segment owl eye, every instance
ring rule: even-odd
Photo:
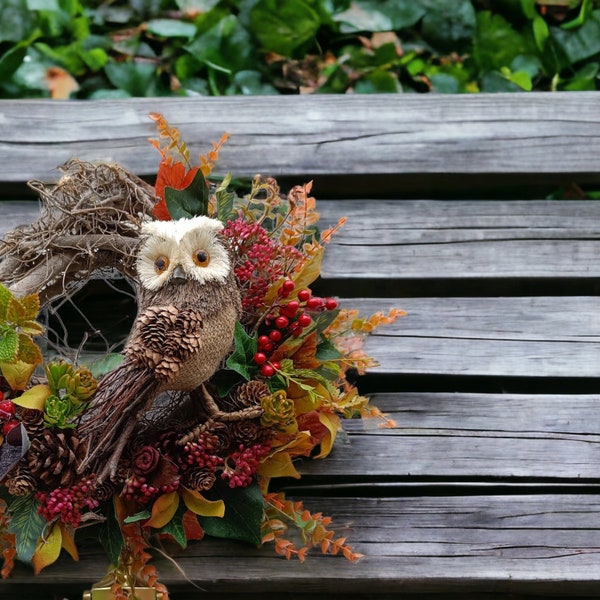
[[[154,263],[154,267],[157,274],[160,274],[167,270],[170,262],[168,257],[161,255],[155,259]]]
[[[210,261],[210,256],[206,250],[201,249],[196,251],[193,255],[193,259],[196,265],[202,267],[207,267]]]

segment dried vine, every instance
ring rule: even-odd
[[[142,217],[151,213],[156,201],[153,188],[118,165],[71,160],[60,169],[63,175],[58,183],[50,185],[37,181],[30,181],[28,185],[40,195],[42,207],[39,219],[30,225],[20,227],[8,233],[0,244],[0,278],[17,297],[38,292],[43,306],[56,297],[64,295],[86,281],[95,270],[115,269],[127,277],[133,276],[133,256]]]

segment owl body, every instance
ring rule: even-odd
[[[219,221],[205,216],[175,221],[153,221],[142,226],[142,239],[137,258],[138,284],[138,312],[123,352],[125,359],[121,366],[108,374],[101,380],[95,397],[91,418],[80,425],[80,432],[87,441],[88,455],[80,471],[89,469],[106,475],[106,456],[110,462],[110,471],[114,473],[120,454],[140,417],[152,404],[158,394],[171,390],[194,390],[210,378],[220,366],[232,347],[235,325],[241,311],[240,296],[226,240],[219,234],[223,226]]]

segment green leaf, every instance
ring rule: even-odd
[[[425,40],[439,48],[451,51],[458,51],[462,45],[470,42],[475,30],[476,22],[476,13],[470,0],[454,0],[450,2],[439,2],[439,0],[426,0],[427,11],[423,18],[421,32]]]
[[[134,97],[139,97],[152,96],[156,95],[156,65],[152,62],[143,62],[128,61],[120,63],[112,62],[107,63],[104,70],[110,82],[116,87],[127,92]]]
[[[27,38],[34,30],[36,23],[36,15],[28,8],[26,0],[2,0],[2,7],[0,23],[0,42],[10,41],[13,42],[19,42]]]
[[[146,24],[146,30],[158,36],[167,38],[176,37],[192,38],[196,33],[196,28],[194,24],[185,21],[173,19],[151,19]]]
[[[41,503],[33,495],[18,497],[10,504],[9,511],[11,515],[9,527],[9,532],[16,534],[16,546],[18,558],[25,562],[30,563],[36,548],[37,542],[46,527],[46,522],[44,518],[38,514],[38,509]]]
[[[167,534],[172,536],[183,550],[187,547],[188,543],[183,522],[183,517],[187,509],[184,503],[181,502],[173,518],[164,526],[158,530],[158,534]]]
[[[565,82],[563,82],[560,88],[568,91],[592,91],[596,89],[596,80],[600,68],[600,64],[596,63],[588,63],[576,72],[574,76]]]
[[[11,362],[15,360],[18,354],[19,346],[19,334],[15,331],[11,329],[7,329],[3,330],[0,330],[0,362]]]
[[[206,215],[208,210],[209,191],[204,176],[199,168],[191,184],[186,188],[182,190],[178,190],[168,187],[165,188],[165,199],[168,210],[173,220],[184,218],[188,218],[201,215]]]
[[[151,512],[147,510],[144,510],[127,517],[123,520],[124,524],[129,524],[148,519],[151,517]]]
[[[234,73],[246,69],[251,65],[249,61],[253,46],[249,33],[243,27],[236,16],[230,15],[221,20],[205,33],[195,38],[193,42],[184,47],[196,60],[229,73]]]
[[[106,516],[106,520],[102,525],[99,532],[99,540],[108,556],[109,560],[112,565],[117,565],[119,560],[120,555],[124,545],[124,541],[121,529],[118,522],[115,511],[114,503],[111,502],[106,505],[106,510],[102,512]]]
[[[571,64],[584,60],[600,52],[600,10],[594,10],[582,26],[578,28],[570,30],[566,30],[555,27],[551,27],[551,36]]]
[[[198,517],[201,525],[207,535],[220,538],[234,539],[260,545],[261,541],[261,527],[264,503],[262,493],[258,484],[252,484],[245,488],[239,488],[231,489],[224,481],[217,481],[213,487],[218,497],[224,501],[226,506],[225,516],[221,518],[211,517]]]
[[[250,11],[250,23],[252,31],[260,41],[265,50],[275,52],[285,56],[291,56],[294,50],[301,45],[314,37],[320,25],[319,15],[304,0],[259,0]]]
[[[395,75],[383,69],[376,69],[355,83],[354,90],[357,93],[396,93],[402,90]]]
[[[226,362],[227,367],[243,376],[247,380],[251,380],[257,369],[255,364],[253,358],[257,351],[257,340],[256,336],[252,337],[248,335],[240,323],[236,322],[235,326],[234,341],[234,351],[228,358]]]
[[[482,71],[499,69],[504,66],[508,66],[517,55],[527,53],[528,47],[526,40],[516,31],[508,21],[498,14],[493,14],[487,10],[477,14],[477,24],[474,39],[474,45],[473,56],[477,64]]]
[[[8,307],[13,296],[11,292],[5,286],[0,283],[0,323],[6,321],[7,317]]]
[[[90,371],[95,379],[99,379],[107,373],[113,370],[122,364],[124,360],[124,356],[119,353],[110,353],[101,358],[96,360],[89,365]]]
[[[325,338],[317,345],[316,357],[320,362],[324,362],[336,360],[342,357],[342,354],[335,346],[330,340]]]
[[[24,59],[27,53],[27,47],[22,45],[17,45],[6,52],[0,59],[0,80],[9,80],[23,62]]]
[[[550,31],[548,26],[546,22],[540,15],[536,15],[533,20],[532,25],[534,37],[536,44],[540,51],[543,51],[547,41],[550,35]]]
[[[382,2],[378,0],[357,0],[352,2],[347,10],[334,15],[334,20],[340,23],[340,30],[344,33],[363,31],[369,31],[373,32],[398,30],[412,26],[424,16],[426,11],[420,2]]]

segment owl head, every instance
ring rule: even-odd
[[[137,271],[142,287],[155,292],[168,283],[177,283],[190,280],[205,284],[210,282],[224,284],[232,268],[228,251],[218,234],[224,228],[220,221],[204,216],[170,221],[153,221],[143,224],[142,231],[143,241],[137,258]]]

